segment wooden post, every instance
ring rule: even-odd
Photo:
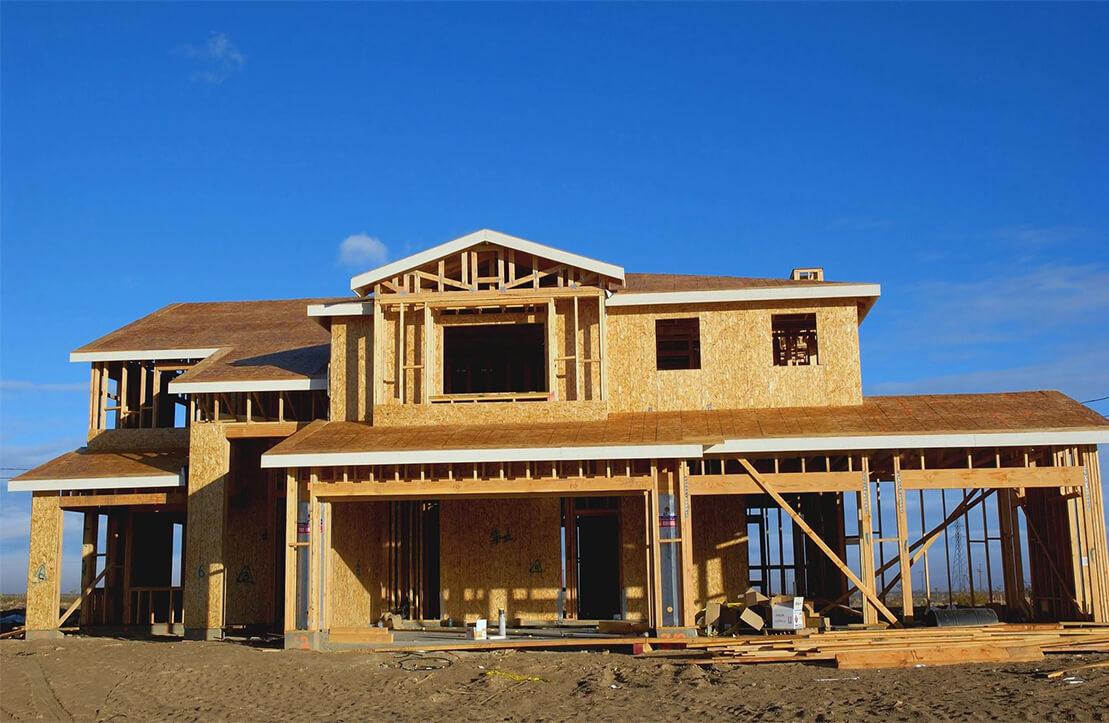
[[[863,455],[862,460],[862,479],[859,494],[858,516],[859,522],[860,576],[864,583],[872,589],[876,588],[874,555],[873,526],[870,491],[869,456]],[[862,603],[864,624],[875,624],[879,622],[877,608],[870,603],[864,595]]]
[[[896,450],[893,455],[893,461],[897,519],[898,547],[903,620],[907,622],[914,617],[913,608],[912,583],[909,554],[909,534],[905,496],[901,481],[900,452]]]
[[[575,401],[581,401],[583,393],[583,388],[581,376],[581,353],[579,347],[579,335],[580,331],[579,322],[579,301],[577,296],[573,296],[573,333],[571,339],[574,375],[574,397]]]
[[[653,458],[650,462],[652,485],[648,494],[649,500],[649,514],[648,527],[651,539],[651,558],[650,573],[653,579],[653,597],[651,603],[652,626],[656,628],[663,626],[663,612],[661,570],[661,551],[659,531],[660,519],[659,496],[660,479],[658,461]]]
[[[602,283],[602,287],[599,293],[598,300],[599,355],[600,375],[600,397],[603,401],[608,399],[608,373],[607,350],[607,311],[605,303],[605,290]]]
[[[557,353],[557,348],[555,332],[556,315],[554,299],[549,299],[547,305],[547,332],[546,336],[547,342],[548,382],[548,390],[549,397],[552,401],[557,399],[557,367],[556,363]]]
[[[694,579],[694,566],[692,554],[693,546],[693,536],[691,508],[691,497],[688,482],[688,462],[682,459],[677,465],[677,500],[679,507],[678,517],[680,521],[679,534],[681,538],[680,546],[682,605],[682,624],[687,627],[696,627],[696,593]]]
[[[424,326],[423,330],[424,334],[423,365],[422,373],[423,381],[423,404],[430,404],[430,399],[432,387],[431,380],[433,365],[431,360],[432,348],[432,338],[434,333],[431,309],[430,305],[426,301],[424,304]]]
[[[399,304],[397,333],[394,338],[396,346],[395,353],[396,362],[395,375],[395,396],[401,404],[405,404],[406,382],[406,374],[404,369],[406,348],[405,306],[402,300]]]
[[[307,627],[309,631],[320,631],[320,620],[321,547],[322,543],[321,526],[320,503],[316,495],[316,490],[318,482],[318,469],[312,468],[310,473],[309,492],[309,549],[308,618]]]
[[[223,636],[226,571],[224,563],[226,528],[227,479],[230,469],[230,445],[224,433],[224,425],[209,422],[192,424],[190,430],[190,461],[188,479],[188,510],[185,535],[185,559],[187,564],[182,570],[182,582],[184,589],[184,615],[186,637],[193,639],[217,639]]]
[[[778,506],[790,516],[793,521],[817,546],[823,553],[829,557],[832,561],[879,611],[885,617],[895,625],[899,624],[897,619],[875,594],[873,587],[867,587],[860,579],[812,529],[797,512],[793,510],[775,489],[768,484],[765,480],[745,458],[738,458],[740,463],[764,493],[770,496]]]
[[[374,313],[372,330],[373,354],[373,367],[371,375],[373,402],[375,406],[382,403],[383,397],[381,390],[384,380],[382,365],[383,361],[383,313],[380,295],[380,284],[375,287],[375,297],[373,301],[373,313]]]
[[[27,639],[46,637],[60,637],[61,633],[57,630],[60,607],[61,548],[63,535],[63,513],[60,507],[60,498],[57,492],[33,492],[32,502],[25,628]]]
[[[286,545],[285,549],[284,604],[284,631],[288,633],[296,630],[297,576],[297,557],[298,553],[297,540],[298,494],[297,478],[294,469],[289,469],[286,474],[285,539]]]
[[[99,533],[99,515],[96,510],[83,512],[83,530],[81,576],[81,590],[87,589],[96,577],[97,557],[97,549]],[[85,626],[92,621],[87,614],[91,606],[87,606],[81,617]]]

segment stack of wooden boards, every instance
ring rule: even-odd
[[[1038,660],[1049,652],[1072,652],[1109,653],[1109,626],[1070,624],[1001,624],[992,626],[956,628],[871,629],[841,630],[819,633],[723,638],[702,638],[686,642],[683,650],[661,650],[643,654],[674,662],[692,664],[744,664],[774,662],[809,662],[834,663],[837,667],[849,669],[950,665],[967,663],[1024,662]]]

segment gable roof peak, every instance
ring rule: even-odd
[[[360,296],[366,296],[376,283],[482,243],[492,244],[590,271],[624,282],[624,271],[622,267],[600,261],[490,229],[484,228],[355,276],[351,280],[351,290]]]

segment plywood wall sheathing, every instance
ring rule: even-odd
[[[260,455],[269,446],[269,442],[254,440],[237,440],[232,443],[230,472],[227,479],[226,526],[224,560],[226,571],[225,625],[252,624],[268,624],[274,621],[273,599],[276,579],[274,567],[277,553],[276,542],[277,483],[273,471],[260,469]]]
[[[329,562],[331,566],[330,593],[332,627],[358,627],[372,625],[386,612],[386,596],[388,584],[386,551],[389,502],[337,502],[332,504],[332,546]]]
[[[372,395],[370,387],[373,346],[371,321],[364,317],[352,317],[344,319],[336,318],[331,324],[331,359],[329,377],[330,419],[336,421],[369,421]]]
[[[30,631],[52,630],[57,628],[60,604],[61,549],[63,530],[63,514],[60,508],[60,499],[56,492],[34,492],[32,500],[25,627]]]
[[[517,500],[440,500],[440,513],[442,616],[458,621],[472,621],[480,617],[496,620],[498,608],[504,608],[509,619],[518,618],[552,621],[557,619],[560,582],[560,542],[561,508],[559,498]]]
[[[694,497],[692,501],[694,527],[692,549],[694,570],[693,579],[695,605],[699,611],[709,602],[737,601],[748,587],[748,548],[745,497],[741,495],[711,495]]]
[[[761,303],[756,305],[718,304],[680,312],[669,306],[607,308],[606,344],[609,357],[608,381],[611,411],[677,410],[840,405],[856,405],[862,402],[859,354],[857,306],[853,300],[829,301],[817,306],[802,306],[785,302]],[[771,315],[779,313],[816,313],[821,363],[812,366],[774,367],[771,338]],[[655,355],[655,320],[695,317],[700,319],[701,370],[657,370]]]
[[[184,588],[184,619],[187,628],[213,630],[223,628],[224,591],[228,573],[224,560],[224,540],[227,478],[230,468],[230,444],[224,434],[222,425],[214,423],[197,423],[190,427],[190,461],[188,483],[188,506],[185,562],[181,577]]]
[[[625,607],[626,620],[646,621],[650,614],[648,557],[649,551],[645,548],[648,544],[645,527],[645,499],[640,496],[624,496],[619,499],[622,584],[626,609]]]

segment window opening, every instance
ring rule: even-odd
[[[818,364],[818,353],[816,319],[816,313],[806,314],[772,314],[772,330],[774,361],[775,366],[801,366]]]
[[[547,392],[546,373],[545,324],[540,323],[522,324],[506,324],[450,326],[444,328],[444,394],[450,394]]]
[[[686,318],[684,319],[656,319],[656,361],[658,370],[701,369],[699,329],[699,318]]]

